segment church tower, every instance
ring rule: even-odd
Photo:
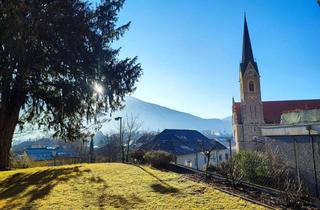
[[[263,114],[263,106],[261,98],[260,76],[257,64],[254,59],[250,38],[248,28],[246,17],[245,16],[244,23],[243,42],[242,57],[242,61],[240,65],[240,93],[241,99],[240,108],[241,112],[242,132],[242,137],[238,139],[238,144],[239,149],[253,149],[256,147],[258,138],[261,136],[261,127],[264,123]]]

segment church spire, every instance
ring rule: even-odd
[[[246,15],[244,15],[244,23],[243,40],[242,57],[242,61],[240,65],[241,71],[243,75],[250,61],[255,68],[258,74],[259,74],[258,68],[256,63],[254,60],[254,58],[251,44],[249,32],[246,17]]]
[[[247,23],[246,16],[245,14],[244,20],[244,24],[243,41],[242,58],[242,63],[248,63],[249,61],[254,62],[254,59],[251,44],[248,28]]]

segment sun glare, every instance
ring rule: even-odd
[[[96,83],[94,85],[94,90],[98,93],[100,94],[103,93],[103,88],[100,84]]]

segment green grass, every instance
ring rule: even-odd
[[[214,189],[204,184],[195,182],[188,179],[181,175],[175,173],[156,170],[149,167],[144,167],[113,163],[115,164],[90,164],[72,165],[57,167],[41,167],[0,172],[0,209],[113,209],[263,209],[262,207],[233,196],[224,193]]]

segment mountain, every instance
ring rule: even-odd
[[[119,112],[113,114],[113,118],[115,117],[122,116],[125,121],[126,116],[130,118],[132,114],[133,117],[137,116],[138,120],[142,122],[142,130],[153,131],[161,131],[164,129],[193,129],[201,131],[210,131],[218,133],[226,133],[230,134],[232,132],[231,117],[229,117],[222,119],[205,119],[186,113],[178,111],[151,103],[145,102],[136,98],[128,96],[126,100],[124,109]],[[103,125],[102,129],[101,129],[103,133],[111,131],[117,131],[119,126],[119,122],[112,120],[111,121]]]
[[[137,117],[138,121],[142,123],[141,130],[144,131],[161,131],[165,129],[193,129],[201,131],[208,136],[214,135],[218,133],[230,134],[232,133],[231,126],[231,116],[223,119],[205,119],[186,113],[143,101],[133,97],[128,96],[125,100],[125,106],[123,110],[113,113],[110,121],[103,124],[101,130],[103,132],[98,132],[95,138],[95,142],[99,142],[102,137],[102,133],[113,133],[118,132],[119,126],[119,121],[115,121],[114,117],[122,116],[125,124],[126,117]],[[42,138],[50,138],[50,134],[32,127],[32,129],[19,135],[15,135],[13,144],[17,144],[24,141]]]

